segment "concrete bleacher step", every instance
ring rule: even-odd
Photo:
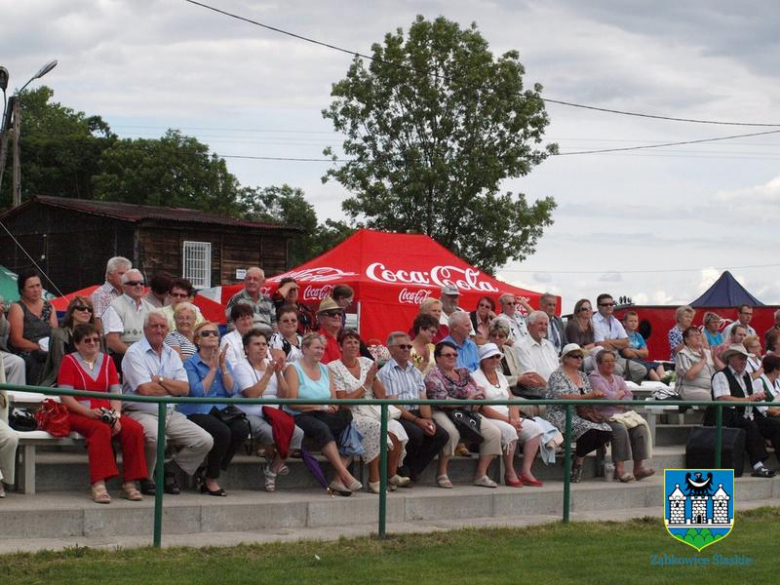
[[[261,531],[270,535],[298,531],[299,538],[329,527],[335,533],[342,533],[352,527],[375,525],[378,513],[378,496],[363,492],[347,498],[331,498],[322,489],[281,490],[271,494],[252,490],[232,490],[227,498],[215,498],[187,491],[178,496],[164,496],[163,535],[191,535],[191,544],[212,543],[209,533]],[[86,538],[109,543],[120,537],[146,537],[151,540],[154,499],[150,497],[139,503],[127,502],[116,497],[110,505],[93,504],[89,499],[87,489],[71,492],[52,492],[28,496],[12,494],[0,504],[0,543],[7,547],[11,541],[22,547],[27,539],[65,539],[73,545]],[[432,525],[467,523],[471,525],[505,524],[507,519],[527,517],[554,521],[562,515],[563,490],[561,482],[550,482],[541,488],[508,488],[486,489],[462,484],[449,491],[429,486],[417,486],[388,494],[387,520],[390,525],[402,525],[423,531]],[[640,482],[625,484],[593,479],[571,487],[573,517],[601,519],[617,514],[630,515],[637,510],[653,510],[661,518],[663,478],[660,474]],[[737,480],[740,505],[751,502],[776,503],[780,500],[780,478],[768,480],[747,477]]]
[[[664,446],[685,445],[692,429],[701,426],[697,424],[664,424],[660,423],[656,425],[656,446]]]

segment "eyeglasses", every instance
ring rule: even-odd
[[[327,317],[341,317],[341,312],[327,312],[325,313],[320,314]]]
[[[146,283],[143,281],[128,281],[124,283],[127,286],[142,286]]]
[[[219,336],[219,332],[218,331],[210,330],[206,330],[204,331],[200,331],[199,334],[200,337],[206,337],[213,336],[217,337]]]
[[[440,357],[447,358],[457,358],[457,353],[444,353],[440,354]]]
[[[175,293],[173,292],[169,294],[171,295],[169,296],[176,298],[187,298],[190,296],[185,292],[179,293]]]
[[[410,344],[396,344],[395,347],[396,347],[403,350],[410,350],[413,346]]]
[[[82,343],[89,344],[97,344],[101,343],[99,337],[89,337],[91,338],[86,338],[82,339]]]
[[[512,301],[514,302],[507,302],[503,303],[504,305],[511,306],[518,305],[519,303]]]
[[[78,305],[73,307],[74,312],[75,311],[85,311],[91,313],[93,312],[93,308],[88,306],[80,305]]]
[[[599,303],[599,306],[606,307],[612,307],[616,304],[614,303]]]

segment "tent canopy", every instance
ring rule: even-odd
[[[268,279],[268,294],[273,293],[282,277],[294,277],[300,286],[299,303],[315,305],[331,293],[335,285],[348,284],[355,292],[355,300],[359,305],[360,335],[367,340],[376,339],[383,342],[389,333],[396,330],[408,330],[422,302],[428,298],[439,298],[442,286],[454,284],[460,291],[459,306],[468,311],[474,310],[481,296],[488,296],[497,302],[501,294],[508,293],[528,298],[532,305],[539,306],[540,293],[512,286],[495,279],[470,265],[426,235],[388,233],[364,229],[359,231],[331,250],[292,270]]]
[[[744,288],[732,275],[729,271],[724,271],[715,283],[703,294],[691,303],[691,306],[695,308],[710,308],[737,307],[744,304],[752,306],[764,306],[764,304],[757,299]]]

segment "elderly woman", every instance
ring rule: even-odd
[[[579,345],[570,343],[563,348],[560,360],[562,365],[550,375],[546,388],[546,399],[567,400],[594,399],[604,397],[602,392],[591,388],[589,380],[580,369],[585,354]],[[605,423],[594,422],[581,417],[576,410],[572,413],[572,436],[566,439],[576,441],[575,457],[571,472],[571,482],[581,483],[584,459],[587,454],[604,446],[612,439],[611,427]],[[547,405],[545,418],[565,434],[566,420],[566,407],[553,404]]]
[[[301,336],[313,330],[315,319],[314,313],[309,307],[298,303],[299,293],[299,286],[293,277],[286,277],[281,279],[279,286],[272,297],[277,313],[284,307],[294,307],[297,311],[297,319],[296,324],[298,328],[297,331]]]
[[[541,487],[543,483],[536,479],[531,470],[533,462],[539,450],[543,431],[534,421],[522,417],[518,406],[485,406],[481,408],[482,415],[490,419],[501,430],[505,473],[504,479],[507,486],[514,487],[530,486]],[[477,385],[485,389],[485,400],[511,400],[512,396],[507,379],[501,371],[500,364],[503,355],[495,343],[487,343],[479,347],[480,367],[472,375]],[[518,442],[523,448],[522,470],[518,476],[514,468],[514,457]]]
[[[670,361],[674,361],[676,354],[684,348],[683,332],[691,325],[695,315],[695,310],[691,307],[687,305],[678,307],[675,312],[676,325],[668,331],[668,339],[670,350]]]
[[[762,348],[758,336],[748,336],[744,339],[743,344],[748,352],[749,356],[747,361],[746,370],[751,376],[753,380],[759,378],[763,372],[762,365]]]
[[[199,308],[193,304],[194,294],[194,288],[192,284],[189,280],[182,278],[173,278],[169,296],[170,300],[170,304],[162,307],[161,311],[167,316],[170,331],[176,330],[175,314],[175,310],[180,303],[190,303],[195,313],[195,319],[192,328],[200,324],[205,320]]]
[[[473,329],[476,333],[476,343],[480,345],[487,342],[489,335],[489,327],[490,323],[496,316],[496,305],[494,300],[488,296],[484,296],[478,300],[476,310],[469,313]]]
[[[621,421],[619,416],[629,410],[628,406],[616,405],[614,406],[594,406],[593,410],[612,428],[612,459],[615,465],[615,478],[624,483],[636,480],[638,481],[654,474],[656,470],[644,466],[644,461],[649,458],[651,443],[649,428],[643,420],[638,424],[632,424],[640,421],[634,420],[630,426]],[[597,370],[590,374],[589,380],[594,391],[601,392],[604,399],[632,401],[633,397],[623,378],[614,374],[616,358],[615,354],[609,350],[603,350],[595,357]],[[625,461],[634,459],[633,474],[625,471]],[[636,420],[639,415],[634,412]]]
[[[235,369],[236,382],[244,397],[249,398],[271,398],[284,397],[279,390],[285,388],[282,372],[285,364],[284,357],[273,359],[268,355],[268,344],[266,336],[260,328],[254,328],[244,335],[243,341],[247,359],[239,362]],[[271,424],[264,415],[264,408],[278,409],[278,405],[264,405],[258,404],[246,405],[242,404],[238,407],[246,413],[252,436],[268,447],[274,444],[273,429]],[[281,455],[279,449],[272,451],[267,448],[266,453],[270,459],[270,464],[263,468],[265,491],[273,492],[276,488],[276,479],[279,474],[284,475],[289,472],[285,465],[285,460]],[[289,442],[289,449],[300,449],[304,435],[303,431],[298,426],[293,426],[293,432]]]
[[[272,335],[269,340],[269,346],[274,359],[281,359],[284,363],[289,364],[298,360],[302,357],[301,346],[302,337],[299,333],[299,318],[300,314],[296,306],[292,305],[286,305],[277,310],[277,321],[278,331]]]
[[[365,357],[360,356],[360,336],[354,329],[346,329],[341,332],[338,339],[342,352],[342,358],[329,363],[328,368],[335,387],[337,397],[341,399],[375,398],[386,399],[385,388],[381,380],[376,376],[377,366],[375,362]],[[379,409],[374,406],[350,406],[353,422],[362,436],[362,444],[365,450],[362,456],[363,460],[368,463],[369,473],[369,492],[380,493],[380,472],[381,418]],[[402,477],[397,474],[398,467],[402,464],[408,435],[399,422],[391,419],[387,423],[388,459],[388,482],[391,490],[399,486],[407,486],[411,480],[407,477]]]
[[[485,390],[479,387],[467,369],[456,367],[458,351],[455,345],[447,340],[437,343],[434,352],[436,366],[424,377],[428,399],[443,400],[485,399]],[[483,439],[479,447],[479,456],[474,485],[482,487],[494,488],[498,485],[487,476],[488,468],[495,457],[501,455],[501,431],[488,419],[476,413],[480,421],[479,433]],[[457,428],[445,411],[459,408],[458,406],[446,407],[434,407],[433,420],[449,434],[449,440],[440,453],[436,480],[439,487],[450,489],[452,484],[448,476],[448,464],[460,439],[460,434]],[[470,407],[459,407],[474,410]]]
[[[62,404],[68,409],[71,429],[86,437],[90,471],[92,498],[95,503],[110,504],[111,498],[107,491],[105,481],[118,475],[112,443],[112,439],[116,437],[121,444],[124,482],[122,486],[122,497],[132,501],[141,501],[142,497],[134,482],[146,479],[148,474],[145,456],[145,443],[143,427],[134,419],[121,415],[121,400],[110,400],[110,394],[121,394],[120,384],[113,360],[100,351],[100,335],[94,324],[78,324],[73,331],[73,341],[76,351],[67,355],[62,359],[57,382],[58,388],[89,391],[103,394],[105,398],[81,398],[66,396],[61,397]]]
[[[223,337],[220,343],[220,350],[226,350],[226,358],[231,367],[235,367],[240,361],[245,359],[243,343],[243,336],[253,328],[254,324],[254,313],[252,307],[245,303],[237,303],[231,308],[230,317],[231,321],[234,325],[235,329]]]
[[[705,347],[713,348],[713,349],[723,344],[723,336],[719,329],[722,319],[717,313],[711,312],[706,312],[703,318],[703,332],[705,336]]]
[[[337,440],[351,421],[351,416],[348,410],[342,410],[337,406],[297,404],[293,406],[285,406],[285,410],[294,416],[296,424],[302,429],[306,437],[313,439],[319,449],[336,471],[336,477],[330,484],[330,488],[339,495],[350,496],[354,491],[362,490],[362,484],[349,473],[346,466],[347,458],[342,459],[338,451]],[[292,399],[333,400],[337,398],[334,382],[330,376],[328,368],[321,363],[325,348],[325,339],[317,333],[310,333],[302,338],[301,347],[303,356],[285,369],[284,378],[288,388],[287,397]]]
[[[421,303],[419,310],[419,314],[429,314],[433,316],[438,324],[438,329],[436,334],[431,341],[435,344],[437,343],[449,335],[449,326],[441,323],[441,317],[443,310],[442,302],[439,299],[429,298]],[[410,336],[414,338],[414,332],[410,330]]]
[[[699,401],[707,401],[712,399],[711,390],[712,386],[711,381],[715,373],[724,367],[721,361],[713,355],[712,351],[703,346],[703,337],[701,332],[697,327],[689,326],[683,331],[684,348],[678,351],[675,360],[676,381],[675,386],[682,400]]]
[[[94,324],[95,320],[91,299],[81,296],[76,296],[70,302],[61,326],[53,330],[50,339],[48,356],[39,382],[40,386],[52,386],[56,385],[60,364],[64,356],[75,351],[75,345],[73,341],[73,330],[76,325],[89,323]]]
[[[175,330],[170,331],[163,342],[177,352],[184,362],[194,355],[197,351],[194,341],[194,329],[196,325],[197,317],[196,307],[192,304],[188,302],[181,302],[176,305],[174,313]]]
[[[439,321],[432,314],[424,313],[419,313],[415,318],[412,327],[413,334],[412,339],[412,345],[410,356],[412,362],[420,371],[424,377],[434,365],[433,352],[435,348],[433,341],[437,334],[439,329]]]
[[[587,299],[580,299],[575,304],[572,317],[567,322],[565,332],[566,338],[569,342],[578,344],[583,350],[590,351],[595,347],[594,336],[594,331],[592,321],[593,314],[591,302]]]
[[[26,369],[26,380],[29,385],[38,385],[47,356],[51,332],[58,326],[56,314],[50,302],[43,299],[43,290],[40,277],[36,271],[29,271],[21,273],[18,277],[17,285],[21,300],[11,306],[7,318],[10,326],[9,337],[9,347],[25,361]]]
[[[226,408],[226,404],[214,403],[193,403],[181,404],[176,408],[213,437],[213,446],[207,455],[205,469],[199,469],[195,479],[200,485],[201,492],[213,496],[227,496],[225,490],[221,488],[218,482],[221,472],[227,469],[235,454],[248,438],[250,429],[245,417],[235,416],[234,409]],[[195,328],[194,341],[199,351],[183,364],[190,386],[189,397],[206,397],[215,399],[231,397],[238,392],[233,370],[226,358],[226,350],[219,350],[219,329],[215,323],[205,321]]]

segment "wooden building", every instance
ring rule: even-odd
[[[119,254],[128,258],[150,278],[154,271],[162,270],[189,278],[198,289],[238,282],[237,271],[252,266],[261,266],[269,277],[287,270],[287,243],[299,232],[298,228],[246,221],[190,209],[158,207],[121,203],[38,196],[3,214],[0,220],[7,230],[0,230],[0,263],[17,273],[33,266],[25,251],[38,263],[64,294],[104,281],[106,260]]]

